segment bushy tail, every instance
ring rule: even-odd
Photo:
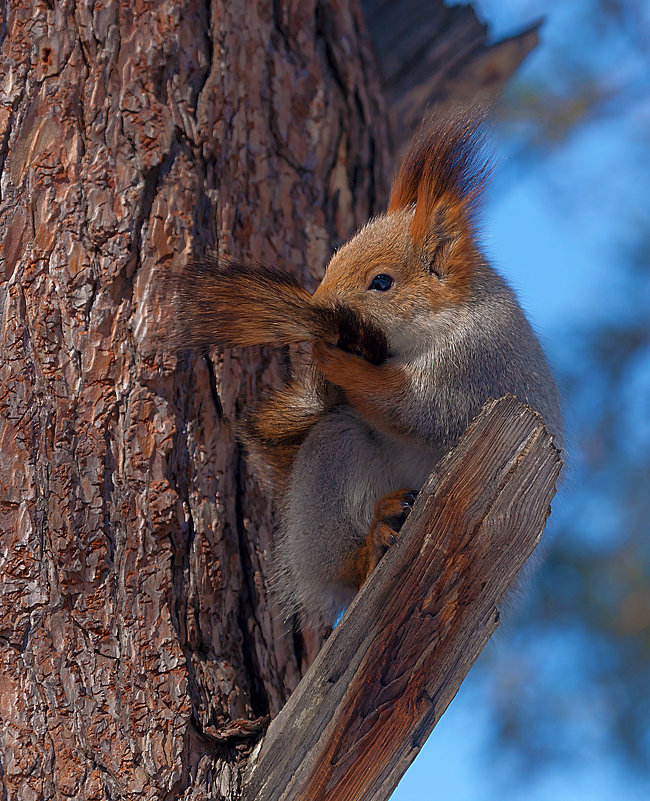
[[[173,296],[172,319],[167,323],[169,345],[176,349],[218,345],[225,347],[242,347],[271,344],[280,345],[326,337],[332,326],[322,311],[314,307],[311,295],[288,273],[259,265],[245,265],[208,259],[190,263],[174,280],[171,289]]]
[[[167,346],[177,350],[196,347],[247,347],[257,345],[285,345],[299,342],[324,341],[360,355],[377,364],[385,359],[387,351],[386,336],[371,323],[349,308],[340,304],[319,305],[304,287],[288,273],[261,265],[246,265],[212,258],[190,263],[163,291],[170,291],[173,298],[170,319],[165,322]]]

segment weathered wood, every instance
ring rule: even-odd
[[[511,397],[489,403],[456,448],[443,461],[423,489],[399,539],[378,566],[267,733],[257,765],[243,796],[248,801],[380,801],[388,798],[456,692],[466,674],[499,622],[496,605],[542,536],[562,461],[538,415]]]

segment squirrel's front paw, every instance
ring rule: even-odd
[[[377,502],[373,519],[367,541],[370,553],[370,571],[374,568],[389,546],[395,542],[396,538],[411,510],[417,496],[417,490],[402,490],[384,496]]]
[[[351,378],[356,378],[365,365],[362,357],[345,351],[338,347],[324,342],[319,341],[312,344],[312,352],[316,363],[328,380],[337,385],[345,384]]]

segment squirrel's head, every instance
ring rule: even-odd
[[[473,276],[483,260],[476,243],[474,222],[477,202],[491,169],[483,155],[481,119],[462,117],[427,126],[417,137],[402,163],[392,187],[387,214],[372,220],[332,257],[313,299],[326,304],[333,302],[350,308],[380,328],[388,337],[391,354],[398,356],[416,351],[449,323],[449,311],[459,311],[470,298]]]

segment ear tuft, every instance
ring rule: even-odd
[[[414,240],[419,243],[424,238],[435,209],[443,203],[457,212],[461,212],[468,222],[472,222],[478,200],[491,174],[491,163],[485,151],[485,123],[487,114],[484,109],[455,111],[448,116],[424,121],[416,135],[410,148],[403,160],[393,184],[387,213],[392,213],[415,203],[416,209],[411,229]]]

